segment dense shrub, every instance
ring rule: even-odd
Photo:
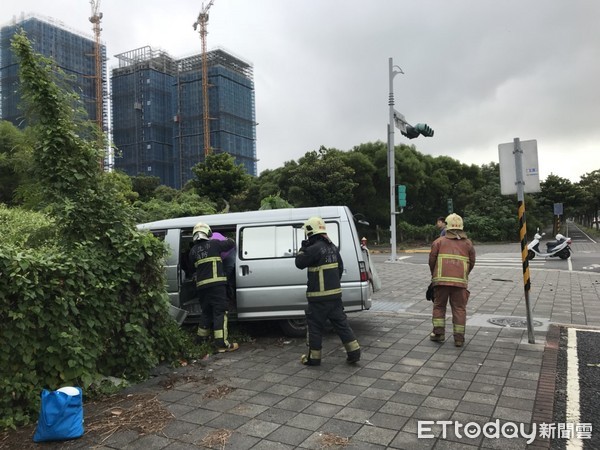
[[[56,227],[53,220],[49,216],[35,212],[17,208],[8,208],[4,205],[0,203],[0,230],[2,230],[2,243],[5,244],[9,243],[20,246],[38,246],[45,245],[54,246],[56,241]]]
[[[97,138],[84,139],[72,107],[73,96],[63,92],[53,80],[52,65],[34,53],[24,33],[14,37],[13,48],[19,59],[22,88],[32,114],[35,140],[33,170],[42,198],[39,207],[45,211],[44,215],[0,208],[0,222],[9,231],[0,244],[0,412],[0,427],[11,427],[28,422],[39,406],[39,393],[43,387],[54,389],[62,385],[80,385],[86,390],[102,374],[134,379],[143,377],[161,360],[173,358],[182,351],[187,342],[176,322],[169,317],[163,266],[164,245],[150,234],[136,230],[134,213],[115,183],[115,179],[97,169],[101,157]]]

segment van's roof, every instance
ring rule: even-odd
[[[350,218],[351,214],[347,206],[324,206],[322,207],[294,208],[275,209],[232,213],[185,217],[161,220],[138,225],[138,229],[147,229],[152,230],[178,228],[190,228],[195,226],[199,222],[203,222],[209,224],[210,226],[235,225],[242,223],[252,223],[270,221],[303,221],[313,216],[319,216],[324,219],[331,218],[341,218],[342,221],[346,221]]]

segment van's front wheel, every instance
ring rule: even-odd
[[[290,319],[280,320],[279,324],[285,336],[290,337],[302,337],[306,336],[306,331],[307,327],[305,317],[300,319]]]

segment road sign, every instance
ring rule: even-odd
[[[560,216],[563,215],[563,203],[554,203],[554,215]]]
[[[406,191],[406,185],[399,185],[397,186],[398,196],[398,205],[401,209],[407,206]]]
[[[524,192],[529,193],[540,192],[539,169],[538,161],[537,140],[529,140],[527,141],[520,141],[520,145],[522,152],[522,179],[524,183]],[[498,145],[499,155],[501,190],[501,195],[517,194],[517,182],[515,156],[515,144],[513,142]]]
[[[394,121],[395,125],[401,132],[405,133],[406,131],[406,127],[407,123],[404,115],[395,110],[394,111]]]

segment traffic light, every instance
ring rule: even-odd
[[[447,203],[448,209],[448,213],[451,214],[453,213],[453,200],[452,198],[448,198]]]
[[[406,125],[406,131],[401,131],[402,135],[406,136],[407,138],[412,139],[416,138],[420,135],[427,137],[432,137],[434,134],[434,130],[427,125],[428,124],[419,123],[414,126]]]
[[[406,126],[406,131],[401,131],[401,134],[410,139],[413,139],[418,137],[420,133],[417,129],[409,125]]]
[[[420,123],[416,124],[414,128],[422,135],[426,137],[432,137],[434,134],[434,130],[427,125],[428,124],[426,124]]]
[[[397,185],[397,190],[398,204],[401,209],[407,205],[406,200],[406,186],[404,185]]]

